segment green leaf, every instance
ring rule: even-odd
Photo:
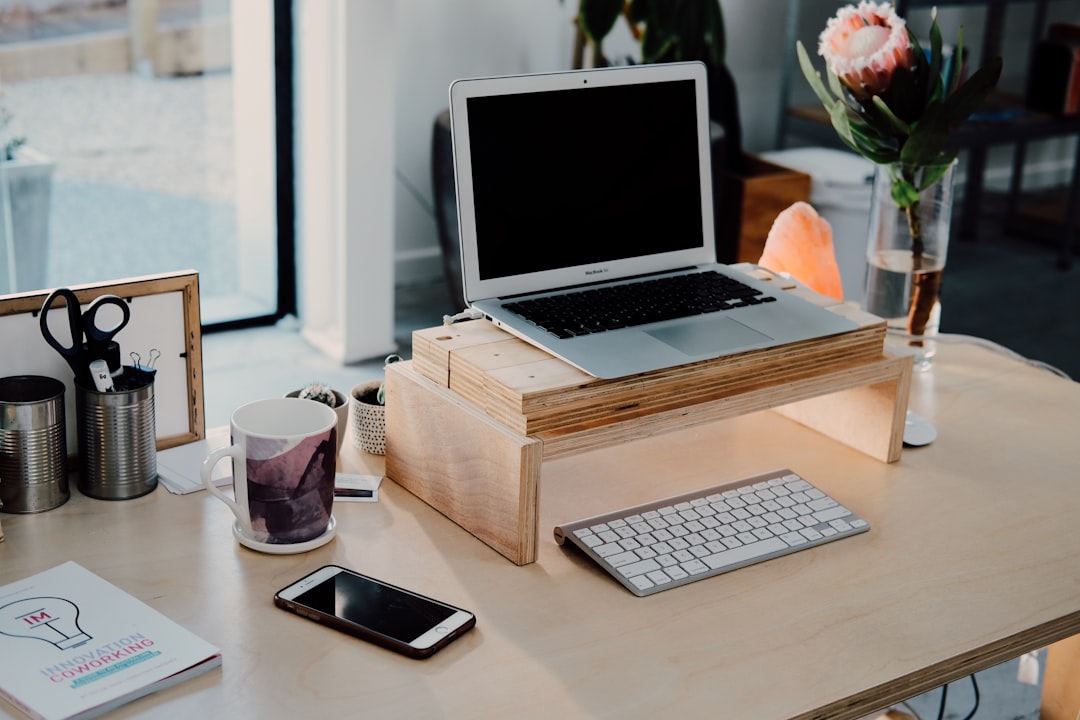
[[[606,35],[610,32],[622,11],[623,5],[623,0],[580,0],[579,9],[579,18],[584,32],[595,45],[599,46]]]
[[[930,67],[927,59],[927,55],[912,31],[908,27],[908,38],[912,48],[913,66],[910,70],[913,75],[913,81],[915,86],[921,89],[925,89],[929,83],[930,71]],[[920,106],[925,106],[925,98],[920,98],[919,102]]]
[[[917,72],[905,68],[899,67],[894,70],[890,84],[888,105],[894,115],[908,123],[913,123],[920,117],[926,104],[924,91]],[[927,72],[920,73],[925,77]]]
[[[844,99],[847,95],[845,88],[835,73],[830,68],[826,67],[826,75],[828,82],[829,89],[837,98]]]
[[[891,185],[891,195],[898,208],[905,209],[911,207],[918,203],[920,198],[918,190],[909,182],[903,178],[896,178]]]
[[[947,76],[945,79],[945,92],[947,97],[954,93],[959,84],[963,65],[963,27],[961,26],[957,32],[957,42],[951,59],[949,63]]]
[[[888,164],[899,160],[898,144],[894,138],[881,135],[879,131],[872,126],[860,121],[853,121],[849,119],[848,125],[855,143],[855,149],[865,157],[878,164]]]
[[[627,15],[630,23],[644,27],[640,44],[643,63],[654,63],[695,60],[702,61],[709,68],[710,78],[724,67],[725,31],[721,6],[719,0],[631,0],[627,5]]]
[[[717,65],[725,62],[726,52],[726,29],[722,7],[719,0],[705,0],[704,35],[709,48],[709,55]]]
[[[945,108],[949,123],[955,125],[961,123],[973,113],[980,108],[992,89],[996,86],[1002,70],[1002,57],[996,57],[977,71],[965,82],[958,87],[955,92],[946,99]]]
[[[653,63],[664,62],[669,54],[673,52],[675,43],[674,36],[664,33],[651,24],[646,24],[641,43],[642,51],[642,60],[646,63]]]
[[[800,66],[807,81],[827,111],[831,109],[836,100],[828,91],[823,83],[819,74],[814,68],[804,47],[800,41],[797,41],[797,53]]]
[[[933,164],[924,166],[918,189],[920,193],[941,179],[948,170],[957,155],[958,151],[954,149],[944,153],[937,164]]]
[[[941,32],[937,22],[936,7],[932,12],[932,20],[930,30],[931,52],[924,104],[928,104],[934,100],[940,98],[944,90],[941,80],[942,58],[942,48],[943,44]]]
[[[913,166],[923,166],[938,163],[948,138],[948,122],[944,104],[935,101],[928,106],[922,118],[914,125],[912,133],[904,144],[901,150],[901,161],[904,165]]]
[[[874,106],[879,112],[896,134],[906,136],[911,133],[911,129],[910,125],[899,118],[895,115],[880,96],[873,96],[873,102]]]

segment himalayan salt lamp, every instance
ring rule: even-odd
[[[795,203],[780,213],[775,220],[768,235],[758,264],[775,272],[787,274],[818,293],[843,302],[843,291],[840,273],[834,251],[831,225],[810,205],[801,201]]]

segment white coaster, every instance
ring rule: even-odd
[[[905,421],[905,427],[903,433],[903,443],[909,446],[916,447],[927,445],[933,442],[937,436],[937,430],[928,420],[913,411],[908,410]]]
[[[336,535],[336,518],[332,515],[326,531],[321,535],[311,540],[299,543],[280,544],[266,543],[256,541],[242,534],[237,520],[233,525],[233,534],[240,544],[250,549],[269,554],[283,555],[303,553],[320,547],[328,543]]]

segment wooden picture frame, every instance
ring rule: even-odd
[[[121,360],[124,365],[134,364],[137,356],[143,365],[151,363],[151,349],[161,353],[155,363],[154,399],[157,449],[161,450],[203,439],[205,431],[199,287],[197,270],[175,272],[81,285],[69,286],[84,307],[99,296],[110,294],[128,301],[130,311],[129,323],[114,337],[121,347]],[[0,365],[3,376],[42,375],[61,380],[66,385],[65,402],[66,428],[69,454],[77,450],[74,377],[68,363],[42,336],[39,319],[43,304],[52,290],[0,295]],[[49,310],[50,329],[62,344],[69,338],[57,334],[67,327],[66,307],[58,303]]]

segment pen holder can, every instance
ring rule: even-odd
[[[34,513],[54,509],[69,499],[64,395],[66,386],[58,380],[45,376],[24,375],[0,378],[0,504],[0,510],[11,513]]]
[[[155,410],[153,377],[125,366],[122,381],[117,383],[117,391],[103,392],[76,383],[76,405],[79,466],[78,488],[85,495],[102,500],[121,500],[139,497],[154,490],[158,483],[157,468]]]

